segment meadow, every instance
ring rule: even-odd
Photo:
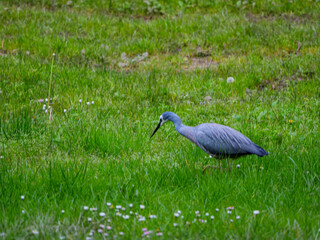
[[[320,126],[320,1],[261,1],[152,0],[144,1],[63,1],[12,0],[0,1],[0,239],[225,239],[320,239]],[[192,126],[207,122],[216,122],[238,130],[269,152],[267,157],[248,156],[232,161],[232,172],[210,169],[203,173],[201,167],[217,162],[192,143],[177,133],[171,121],[163,126],[151,140],[150,137],[159,120],[159,116],[166,111],[176,112],[185,125]],[[234,78],[234,83],[227,83],[228,76]]]

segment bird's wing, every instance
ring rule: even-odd
[[[252,153],[250,150],[253,143],[255,145],[251,140],[236,130],[229,127],[218,124],[212,123],[206,123],[197,126],[195,130],[195,136],[198,146],[202,149],[209,154],[218,155],[224,155],[243,154]]]

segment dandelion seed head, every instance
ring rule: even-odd
[[[233,77],[228,77],[227,79],[227,83],[233,83],[235,81]]]

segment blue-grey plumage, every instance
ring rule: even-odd
[[[176,114],[172,112],[164,112],[160,117],[159,123],[157,127],[153,133],[151,138],[155,133],[165,122],[169,121],[173,122],[177,131],[182,135],[190,140],[208,154],[218,159],[229,158],[237,158],[241,156],[247,155],[254,154],[260,157],[264,156],[268,154],[264,149],[254,143],[248,138],[241,133],[234,129],[226,126],[214,123],[207,123],[201,124],[195,127],[184,126],[181,121],[180,117]]]

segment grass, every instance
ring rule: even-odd
[[[105,1],[56,1],[52,10],[52,1],[25,1],[0,2],[0,24],[4,27],[0,29],[0,209],[0,232],[3,239],[30,238],[114,238],[133,239],[140,238],[144,228],[149,229],[151,238],[162,238],[155,235],[160,231],[165,239],[212,239],[235,238],[318,239],[320,226],[319,211],[320,142],[319,33],[319,1],[227,1],[149,1],[149,5],[143,2]],[[233,161],[233,172],[209,170],[203,175],[202,166],[215,162],[190,142],[178,134],[171,123],[164,125],[150,141],[150,136],[164,110],[176,112],[185,124],[192,126],[205,122],[216,122],[232,127],[240,131],[269,152],[267,157],[248,156]],[[49,104],[38,100],[47,98],[50,92],[52,114],[45,113]],[[120,214],[131,216],[127,220],[116,215],[116,204],[124,207]],[[139,62],[133,59],[146,52],[148,56]],[[225,80],[230,76],[235,78],[232,88]],[[84,210],[84,206],[95,207],[96,211]],[[229,206],[235,206],[231,214],[226,213]],[[140,221],[136,214],[146,217],[146,221]],[[179,209],[181,213],[177,219],[174,215]],[[209,96],[213,99],[206,103],[205,96]],[[111,231],[99,226],[112,226]],[[260,214],[254,215],[253,210],[259,210]],[[106,217],[98,216],[103,211]],[[149,215],[158,216],[150,220]]]

